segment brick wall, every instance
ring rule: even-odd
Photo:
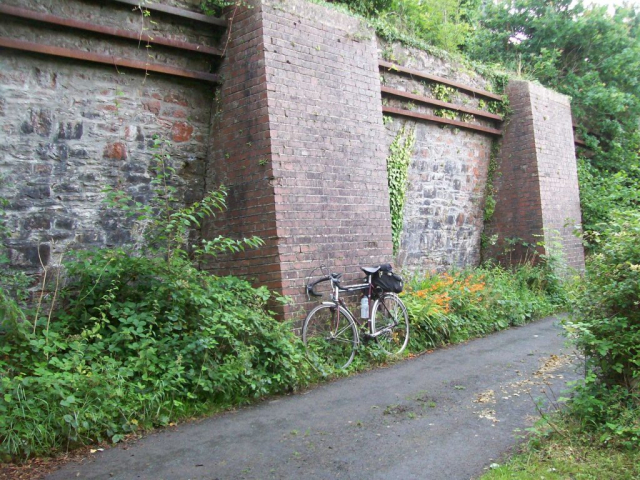
[[[573,136],[572,119],[569,98],[556,92],[534,84],[528,84],[531,101],[538,162],[538,171],[545,244],[547,253],[553,252],[562,254],[568,265],[579,270],[584,270],[584,249],[581,241],[574,233],[581,231],[581,216],[575,147]]]
[[[213,88],[210,84],[123,69],[0,48],[0,173],[7,180],[0,192],[9,202],[6,221],[12,233],[9,243],[12,265],[32,272],[39,268],[38,248],[45,264],[65,250],[133,242],[134,236],[123,218],[104,208],[102,189],[109,185],[123,189],[145,202],[151,194],[149,164],[152,154],[150,144],[155,134],[173,142],[170,152],[180,177],[181,196],[188,202],[201,197]],[[148,49],[133,42],[124,42],[67,29],[63,30],[5,17],[0,20],[0,35],[52,45],[137,58],[187,67],[204,66],[203,56],[182,54],[156,46]],[[6,0],[7,4],[137,31],[148,21],[126,7],[73,0],[56,2]],[[146,27],[189,41],[212,40],[188,24],[168,20],[160,16],[152,16],[156,24],[146,23]]]
[[[375,37],[360,21],[324,7],[298,0],[285,2],[266,0],[264,26],[273,154],[272,163],[274,171],[280,258],[283,278],[283,293],[292,296],[297,303],[305,301],[304,281],[310,270],[324,263],[333,271],[346,273],[346,279],[362,276],[358,267],[391,260],[390,222],[381,108],[380,87]]]
[[[232,185],[229,211],[224,220],[232,225],[231,231],[242,236],[257,234],[267,241],[266,248],[219,260],[212,265],[215,272],[236,271],[238,262],[257,279],[292,297],[296,306],[286,309],[287,316],[299,316],[298,307],[306,302],[305,279],[310,270],[323,264],[333,271],[347,273],[346,280],[359,276],[358,266],[391,260],[390,224],[376,43],[372,33],[357,20],[327,8],[298,0],[285,2],[269,1],[257,3],[238,19],[222,72],[226,77],[221,96],[222,139],[223,145],[213,160],[211,181],[227,179]]]
[[[275,216],[274,179],[271,162],[271,129],[267,97],[267,89],[264,54],[264,36],[262,22],[263,8],[259,1],[254,3],[251,9],[239,9],[233,21],[232,33],[223,62],[219,71],[224,80],[216,100],[206,181],[207,191],[224,184],[228,189],[228,209],[212,221],[205,223],[202,237],[211,238],[221,233],[236,238],[260,236],[267,244],[257,250],[250,250],[234,255],[222,256],[202,266],[214,273],[249,276],[255,283],[280,291],[282,287]]]
[[[389,117],[386,124],[385,142],[388,149],[402,125],[415,129],[416,142],[409,167],[403,229],[397,262],[408,270],[419,271],[476,265],[480,262],[480,243],[483,225],[484,194],[492,142],[490,135],[427,122]],[[399,44],[379,42],[380,57],[399,65],[483,89],[491,88],[488,81],[452,61],[445,61],[418,49],[405,47]],[[385,85],[401,91],[433,98],[432,83],[420,79],[385,71],[381,77]],[[457,90],[448,101],[454,104],[483,109],[479,98]],[[406,102],[392,97],[385,97],[384,102],[391,107],[407,108]],[[433,114],[435,109],[416,103],[411,109],[420,113]],[[476,118],[467,120],[479,125],[495,128],[495,123]]]
[[[578,269],[584,269],[584,254],[580,240],[573,235],[574,226],[580,225],[581,221],[575,154],[572,132],[570,105],[568,98],[537,85],[521,81],[511,81],[507,90],[513,112],[505,132],[499,158],[499,167],[495,180],[497,205],[492,223],[488,230],[488,235],[498,235],[498,242],[493,249],[492,254],[505,263],[516,263],[531,257],[531,251],[521,243],[535,244],[544,243],[536,248],[541,253],[549,252],[554,245],[559,245],[569,265]],[[509,239],[517,240],[510,245]]]

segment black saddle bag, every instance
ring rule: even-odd
[[[403,281],[402,277],[394,273],[390,264],[384,264],[380,266],[380,270],[373,275],[372,281],[374,285],[386,292],[400,293],[403,289]]]

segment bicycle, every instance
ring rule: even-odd
[[[341,274],[331,273],[314,282],[307,284],[307,295],[316,297],[323,296],[314,289],[320,283],[329,281],[331,285],[331,300],[323,302],[308,313],[304,321],[302,331],[302,338],[307,350],[308,356],[317,358],[336,369],[346,369],[353,360],[360,341],[360,329],[365,340],[375,340],[388,355],[397,355],[403,352],[409,342],[409,322],[406,308],[402,301],[396,294],[384,290],[374,283],[374,276],[380,271],[382,266],[360,268],[367,275],[363,283],[341,286]],[[362,291],[360,318],[356,319],[340,296],[340,292],[357,292]]]

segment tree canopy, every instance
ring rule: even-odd
[[[604,6],[585,5],[583,0],[343,0],[354,11],[386,23],[421,41],[449,51],[461,53],[470,59],[509,70],[520,76],[538,81],[544,85],[571,97],[575,125],[588,148],[579,150],[579,168],[584,227],[588,231],[601,231],[615,209],[637,208],[640,186],[640,7],[629,4],[618,7],[612,13]]]

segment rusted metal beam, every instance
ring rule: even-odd
[[[402,98],[411,100],[432,106],[436,106],[452,110],[470,114],[476,116],[498,121],[502,121],[503,120],[502,116],[481,110],[466,107],[435,99],[414,94],[383,86],[381,88],[382,93]]]
[[[65,18],[50,14],[46,14],[26,9],[4,5],[0,5],[0,13],[29,20],[73,28],[136,41],[147,42],[179,49],[194,51],[217,56],[221,56],[223,52],[213,47],[160,37],[155,35],[151,36],[143,33],[138,33],[116,28],[94,24],[69,18]]]
[[[217,83],[219,82],[219,75],[197,71],[182,69],[161,64],[149,63],[141,61],[94,53],[80,50],[44,45],[27,41],[13,39],[5,37],[0,37],[0,47],[9,48],[38,53],[68,58],[109,65],[116,67],[125,67],[140,70],[147,72],[154,72]]]
[[[423,114],[399,108],[383,106],[382,109],[383,113],[419,119],[442,124],[450,125],[461,128],[485,133],[496,136],[501,136],[503,131],[491,128],[473,124],[444,118],[432,115]]]
[[[192,20],[217,26],[226,27],[228,23],[226,19],[210,16],[171,6],[160,4],[156,1],[147,3],[140,0],[110,0],[112,1],[132,6],[138,8],[142,7],[143,8],[151,11],[155,11]]]
[[[408,75],[451,86],[463,91],[468,92],[476,96],[480,96],[494,100],[503,101],[501,96],[491,92],[473,87],[457,82],[444,78],[424,73],[417,70],[399,66],[385,61],[379,60],[379,67],[391,72],[396,72]]]

